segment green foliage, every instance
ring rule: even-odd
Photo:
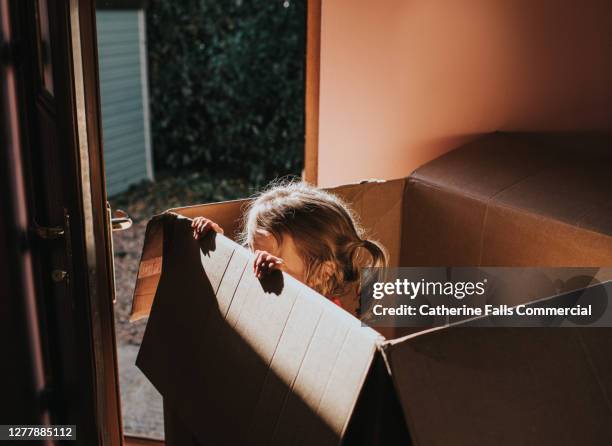
[[[260,185],[277,176],[300,173],[303,163],[304,127],[305,7],[305,0],[149,0],[147,10],[147,29],[150,87],[151,124],[156,169],[206,169],[231,178],[244,178],[252,185]]]

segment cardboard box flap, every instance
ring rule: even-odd
[[[161,275],[162,267],[163,239],[163,216],[159,215],[153,217],[147,224],[135,287],[133,294],[130,321],[134,321],[145,317],[149,314],[151,305],[153,301]]]
[[[138,274],[133,294],[130,321],[135,321],[148,316],[161,274],[163,250],[163,219],[165,214],[175,214],[190,218],[197,216],[208,216],[220,225],[224,230],[226,235],[233,239],[239,230],[242,211],[248,200],[235,200],[219,203],[215,203],[169,209],[162,214],[152,217],[146,228]]]
[[[494,133],[475,140],[448,152],[416,169],[410,176],[410,180],[426,183],[432,187],[451,191],[457,194],[467,195],[476,199],[485,201],[491,199],[501,191],[508,189],[522,180],[543,171],[556,161],[556,156],[552,157],[549,149],[535,145],[533,140],[512,134]]]
[[[455,444],[541,445],[612,444],[612,382],[610,373],[612,369],[612,337],[600,329],[585,328],[531,329],[498,328],[485,330],[458,325],[431,330],[386,343],[385,350],[414,444],[429,446]]]
[[[479,139],[452,151],[422,166],[411,175],[411,180],[427,183],[432,187],[442,188],[463,195],[532,213],[604,234],[612,235],[612,207],[609,194],[612,189],[612,176],[609,171],[612,166],[612,147],[607,151],[602,150],[602,143],[612,144],[612,134],[601,134],[598,139],[587,139],[588,143],[561,144],[556,138],[535,137],[528,134],[511,134],[497,133]]]
[[[212,234],[199,241],[193,239],[189,219],[171,213],[155,220],[164,227],[163,270],[136,364],[163,396],[165,402],[203,444],[285,444],[302,438],[308,444],[338,444],[344,434],[358,396],[382,337],[337,306],[289,276],[281,273],[274,274],[259,282],[251,271],[252,254],[223,236]]]
[[[375,181],[338,187],[329,190],[348,202],[366,231],[367,236],[381,242],[387,248],[391,266],[399,266],[401,231],[404,205],[403,201],[406,179],[387,181]],[[147,226],[138,275],[133,295],[132,308],[130,320],[134,321],[148,316],[159,280],[161,274],[163,234],[160,216],[155,216]],[[234,239],[239,231],[243,212],[249,200],[237,200],[224,202],[175,208],[165,211],[190,218],[204,216],[216,222],[222,227],[229,238]]]
[[[497,133],[479,139],[449,152],[417,169],[408,180],[402,242],[402,263],[407,266],[449,265],[458,266],[612,266],[612,204],[608,198],[612,187],[612,152],[609,148],[612,138],[611,134],[575,135],[566,139],[553,135],[511,134]]]

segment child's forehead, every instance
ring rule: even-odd
[[[270,252],[275,249],[279,246],[278,242],[274,236],[268,231],[262,229],[258,229],[253,232],[252,237],[252,242],[255,247],[256,245],[258,250],[265,250]]]

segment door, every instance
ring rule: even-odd
[[[6,2],[9,6],[15,39],[19,46],[14,52],[19,55],[15,60],[21,109],[22,160],[29,225],[28,244],[32,254],[45,385],[45,399],[52,424],[75,424],[78,444],[122,445],[112,305],[112,270],[108,216],[99,130],[99,109],[94,6],[94,0],[33,0]]]

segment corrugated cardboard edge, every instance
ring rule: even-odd
[[[136,281],[132,296],[132,306],[129,321],[133,322],[148,316],[153,298],[162,273],[163,243],[163,234],[164,218],[167,211],[164,213],[155,215],[149,221],[146,228]],[[149,296],[143,300],[140,295]],[[148,301],[149,305],[142,305]]]
[[[369,374],[374,362],[376,353],[381,351],[385,341],[384,337],[380,336],[379,340],[375,341],[375,348],[371,352],[370,361],[367,367],[364,368],[362,375],[359,382],[359,386],[360,391],[355,393],[349,412],[349,416],[347,417],[343,427],[341,433],[339,444],[341,443],[346,434],[347,429],[355,409],[363,388],[366,380]]]
[[[477,316],[449,323],[445,325],[425,329],[415,333],[411,333],[404,336],[392,339],[385,339],[380,344],[381,352],[385,355],[387,350],[394,345],[398,344],[410,339],[425,335],[436,331],[443,330],[448,328],[464,326],[471,323],[490,318],[490,316]],[[583,289],[587,289],[596,286],[604,286],[608,289],[612,283],[612,267],[602,267],[592,277],[593,281]],[[522,303],[510,306],[510,308],[515,308],[519,305],[527,305],[537,303],[541,304],[561,299],[565,296],[583,287],[579,288],[571,288],[558,295],[550,296],[529,300]],[[607,313],[612,313],[612,306],[606,308]],[[388,367],[390,361],[386,360]],[[390,374],[392,369],[388,368]]]

